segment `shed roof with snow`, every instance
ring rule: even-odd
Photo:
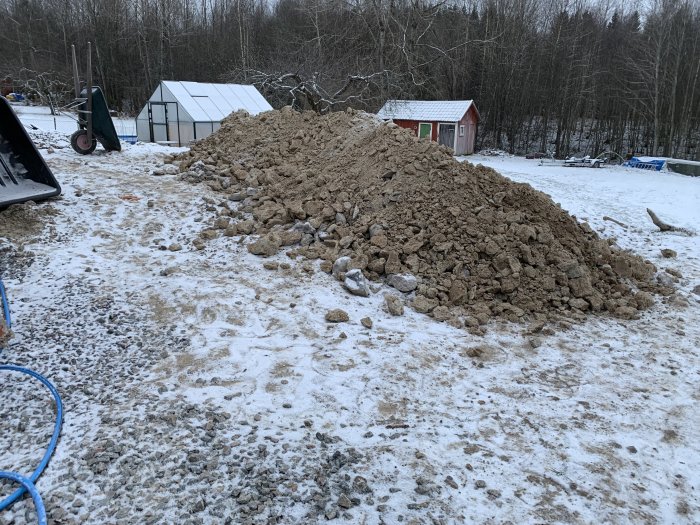
[[[478,115],[478,111],[472,100],[450,101],[426,101],[404,100],[388,100],[377,114],[380,118],[388,120],[440,121],[443,122],[456,122],[462,119],[472,106]]]
[[[184,81],[162,81],[147,102],[137,118],[137,138],[142,141],[167,143],[177,145],[185,145],[192,141],[203,138],[219,129],[221,121],[232,112],[244,110],[253,115],[272,110],[271,106],[253,85],[203,83]]]
[[[392,121],[400,127],[411,130],[418,138],[428,138],[452,149],[456,155],[470,154],[474,152],[477,127],[480,116],[473,100],[448,101],[388,100],[377,114],[380,119]]]

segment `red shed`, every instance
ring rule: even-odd
[[[472,100],[454,101],[424,101],[388,100],[378,113],[379,117],[385,120],[391,120],[401,127],[412,130],[418,137],[427,137],[453,149],[456,155],[473,154],[479,114]]]

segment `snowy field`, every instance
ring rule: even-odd
[[[51,131],[56,131],[70,135],[78,129],[76,118],[76,114],[71,112],[62,112],[57,115],[51,115],[50,108],[45,106],[27,106],[20,104],[12,104],[13,109],[18,115],[25,126],[34,126],[40,130]],[[136,125],[134,119],[120,118],[114,117],[113,120],[117,134],[121,136],[130,135],[136,135]]]
[[[266,260],[249,254],[242,238],[218,236],[199,250],[191,244],[214,216],[236,206],[203,185],[193,186],[158,171],[169,148],[139,144],[82,158],[67,147],[50,153],[44,148],[58,139],[44,135],[42,152],[63,187],[63,197],[10,216],[0,241],[0,270],[11,299],[15,336],[0,361],[28,366],[48,376],[62,393],[66,412],[59,448],[38,484],[53,523],[304,524],[315,523],[404,524],[688,524],[700,522],[700,237],[657,232],[644,210],[648,206],[669,223],[700,230],[700,179],[614,167],[599,169],[543,167],[522,158],[469,157],[517,181],[530,183],[597,230],[650,259],[679,288],[634,322],[594,316],[583,325],[558,324],[533,334],[528,325],[492,324],[482,338],[408,310],[403,317],[391,317],[383,308],[383,287],[367,299],[349,295],[314,263],[292,260],[283,254]],[[51,432],[53,412],[48,397],[28,381],[0,375],[0,469],[29,473],[40,459]],[[0,515],[0,524],[34,523],[33,506],[26,500]],[[323,317],[332,307],[347,310],[350,322],[329,325]],[[661,258],[664,247],[677,251],[677,258]],[[371,329],[359,322],[371,317]]]

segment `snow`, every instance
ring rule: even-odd
[[[64,112],[57,115],[51,115],[50,108],[46,106],[28,106],[20,104],[12,104],[13,109],[27,127],[34,126],[40,130],[49,131],[58,131],[64,133],[70,134],[78,129],[77,122],[74,113]],[[126,118],[113,117],[113,121],[118,135],[123,136],[136,135],[136,127],[135,120]]]
[[[223,208],[224,196],[153,172],[172,148],[141,144],[82,158],[66,148],[43,154],[65,190],[62,198],[39,205],[56,211],[41,237],[4,240],[18,250],[2,272],[11,301],[16,338],[0,359],[46,371],[65,397],[67,413],[59,448],[39,484],[50,514],[61,507],[74,522],[146,523],[144,508],[156,513],[156,522],[181,522],[201,516],[203,523],[222,523],[213,512],[218,508],[235,523],[245,521],[231,491],[249,481],[237,474],[217,475],[216,491],[201,477],[178,470],[179,459],[192,446],[223,463],[227,457],[211,445],[186,441],[190,420],[184,403],[231,415],[222,431],[242,449],[266,444],[268,455],[257,462],[271,469],[284,462],[307,500],[272,499],[261,516],[281,516],[279,523],[326,523],[311,497],[316,488],[306,469],[323,456],[317,432],[339,439],[332,447],[355,450],[362,458],[343,473],[365,477],[373,492],[333,521],[340,523],[695,523],[700,522],[700,412],[698,408],[700,297],[691,290],[700,283],[700,244],[696,236],[656,233],[644,210],[648,206],[667,222],[694,229],[700,221],[700,179],[614,167],[596,169],[543,166],[520,158],[467,157],[547,193],[568,210],[623,247],[646,256],[661,269],[674,268],[682,272],[676,301],[662,299],[637,322],[595,317],[580,325],[551,327],[553,333],[529,334],[525,325],[496,324],[481,338],[408,310],[403,317],[391,317],[383,308],[383,293],[400,293],[384,285],[367,299],[351,295],[315,262],[292,260],[283,254],[264,260],[246,252],[247,239],[219,236],[197,251],[191,243]],[[101,473],[86,460],[103,432],[128,448]],[[28,448],[14,446],[0,457],[0,469],[30,467],[41,452],[28,453],[44,441],[35,439]],[[350,322],[329,325],[323,317],[333,307],[348,311]],[[325,508],[335,507],[343,477],[327,471],[333,492]],[[158,414],[177,413],[175,427],[161,435]],[[13,421],[23,405],[4,406],[0,400],[0,421]],[[30,523],[31,512],[15,508],[9,523]],[[26,405],[33,415],[47,412],[42,396]],[[662,259],[660,248],[676,249],[677,259]],[[289,264],[289,268],[263,269],[266,260]],[[190,510],[200,496],[206,501],[205,509]],[[373,319],[372,330],[359,325],[365,315]],[[603,219],[604,215],[627,224],[626,229]],[[158,491],[144,486],[162,478]],[[255,435],[242,432],[252,424],[259,429]],[[182,244],[182,251],[167,250],[172,243]],[[15,436],[0,437],[0,448]],[[131,487],[126,497],[118,486]]]
[[[405,100],[390,100],[378,111],[377,116],[382,119],[395,119],[429,121],[435,121],[456,122],[462,119],[472,105],[473,100],[453,101],[427,101]]]

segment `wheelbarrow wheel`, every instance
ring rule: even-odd
[[[91,142],[88,141],[87,130],[78,130],[71,135],[71,145],[74,150],[78,153],[84,155],[90,154],[96,149],[97,141],[94,135]]]

